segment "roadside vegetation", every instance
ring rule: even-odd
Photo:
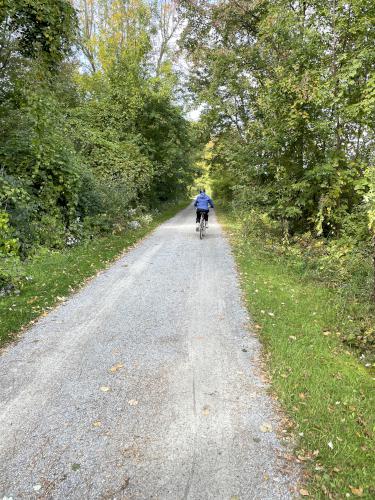
[[[361,330],[363,314],[368,319],[369,305],[338,293],[335,283],[319,272],[319,267],[306,264],[306,259],[292,251],[288,252],[273,243],[269,235],[249,232],[240,221],[239,215],[232,212],[220,212],[219,217],[231,241],[239,268],[245,299],[253,321],[252,328],[257,332],[263,343],[266,363],[272,386],[272,390],[287,416],[282,428],[281,436],[293,435],[296,445],[293,455],[286,455],[287,460],[299,461],[305,468],[305,485],[301,485],[301,493],[312,498],[343,498],[352,497],[375,498],[375,463],[373,459],[375,450],[374,423],[375,392],[374,373],[358,361],[358,352],[351,349],[341,340],[351,338],[352,331]]]
[[[244,0],[219,0],[215,2],[195,2],[180,0],[186,23],[181,42],[191,63],[190,85],[202,107],[200,124],[201,138],[207,141],[205,156],[209,168],[213,196],[229,205],[233,204],[250,225],[266,223],[279,240],[306,250],[303,255],[319,254],[323,272],[332,272],[342,284],[355,273],[358,284],[374,298],[374,288],[367,285],[374,264],[375,170],[374,126],[375,120],[375,55],[373,48],[375,41],[375,3],[367,0],[289,2],[285,0],[252,2]]]
[[[176,58],[171,39],[178,23],[174,2],[91,0],[4,0],[0,8],[0,128],[2,133],[0,144],[0,297],[14,294],[24,286],[30,263],[38,259],[43,267],[43,254],[49,263],[51,254],[81,245],[86,248],[87,242],[104,236],[128,230],[135,211],[147,214],[168,200],[184,199],[192,181],[195,137],[194,127],[185,118],[181,103],[181,88],[178,75],[174,68]]]
[[[22,267],[24,279],[15,293],[3,297],[0,302],[0,346],[10,340],[25,326],[39,317],[47,314],[49,310],[76,290],[99,271],[103,269],[122,253],[154,229],[158,225],[172,216],[187,205],[189,201],[185,201],[165,206],[151,214],[133,213],[132,223],[128,229],[114,234],[104,235],[77,245],[70,249],[56,250],[45,249],[24,263]]]

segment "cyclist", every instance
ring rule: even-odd
[[[202,213],[204,214],[204,218],[206,222],[206,228],[208,223],[208,219],[209,207],[215,208],[213,202],[209,196],[205,193],[205,189],[201,189],[199,194],[196,199],[194,203],[194,205],[196,208],[196,231],[199,231],[199,226],[201,214]]]

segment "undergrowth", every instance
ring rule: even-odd
[[[273,390],[291,422],[287,431],[293,433],[297,441],[294,459],[304,464],[306,473],[306,488],[310,497],[339,499],[352,497],[375,498],[374,429],[374,379],[369,369],[359,362],[358,351],[350,349],[347,344],[348,334],[363,327],[363,316],[372,311],[370,304],[359,304],[354,295],[343,293],[326,278],[313,272],[313,262],[305,263],[300,253],[287,252],[272,244],[272,238],[265,244],[266,237],[244,236],[243,223],[232,214],[220,213],[220,219],[229,234],[241,275],[242,284],[249,310],[264,347]]]

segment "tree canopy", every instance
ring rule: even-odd
[[[0,248],[3,276],[12,259],[25,258],[41,247],[61,248],[92,235],[126,226],[128,211],[136,207],[151,208],[164,201],[184,196],[192,178],[193,129],[184,116],[181,102],[177,99],[178,77],[173,65],[173,52],[169,43],[176,15],[174,2],[155,3],[144,0],[45,0],[30,2],[23,0],[6,0],[1,3],[0,18],[1,29],[0,58],[0,124],[2,131],[0,150],[0,215],[1,225]]]

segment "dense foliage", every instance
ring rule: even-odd
[[[374,187],[375,51],[375,3],[370,0],[300,0],[292,2],[281,0],[272,1],[227,0],[186,2],[181,3],[187,23],[182,40],[192,63],[191,87],[204,105],[202,120],[207,124],[213,143],[210,165],[214,191],[218,197],[234,202],[245,210],[250,220],[256,225],[256,214],[267,217],[285,240],[303,237],[336,242],[335,251],[342,256],[359,252],[366,256],[371,252],[371,234],[374,230]]]
[[[11,287],[19,275],[20,260],[27,258],[40,248],[60,249],[100,233],[122,230],[136,210],[140,211],[155,207],[161,202],[183,196],[191,180],[192,130],[174,96],[178,86],[178,79],[174,71],[168,46],[168,28],[164,21],[174,24],[170,14],[174,2],[164,2],[163,6],[144,0],[34,0],[3,0],[0,7],[0,126],[2,133],[0,148],[0,291]],[[157,35],[159,26],[163,26],[163,36]]]

